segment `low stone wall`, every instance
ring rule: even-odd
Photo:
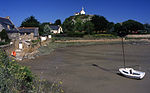
[[[150,34],[145,34],[147,35],[127,35],[127,38],[150,38]]]
[[[6,44],[8,45],[4,45],[0,46],[0,50],[1,49],[5,50],[8,55],[11,55],[12,51],[14,51],[14,47],[15,49],[14,45]]]

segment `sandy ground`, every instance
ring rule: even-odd
[[[145,45],[137,44],[126,44],[125,46],[126,60],[126,65],[128,66],[132,66],[138,70],[145,71],[146,75],[144,79],[142,80],[136,80],[123,77],[117,74],[118,72],[118,68],[122,67],[123,66],[122,55],[121,45],[117,44],[109,45],[110,44],[105,44],[105,45],[83,46],[77,47],[73,47],[58,49],[50,54],[50,55],[40,57],[34,60],[32,60],[20,63],[21,64],[27,66],[29,66],[34,73],[38,75],[43,79],[46,79],[51,82],[53,81],[62,80],[65,92],[66,93],[150,93],[150,44]],[[134,66],[139,64],[139,67]],[[97,65],[99,66],[94,66]]]

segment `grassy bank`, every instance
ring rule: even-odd
[[[56,41],[58,40],[49,43],[47,46],[43,46],[39,48],[40,54],[38,55],[47,55],[51,53],[53,51],[59,48],[71,47],[76,46],[85,46],[96,45],[111,44],[121,44],[121,39],[105,39],[107,40],[103,39],[105,40],[99,40],[101,41],[97,40],[99,41],[95,40],[86,42],[77,42],[81,40],[77,39],[75,40],[71,39],[73,40],[69,39],[66,39],[66,41],[62,40],[59,42]],[[137,39],[137,40],[128,39],[123,42],[126,44],[143,44],[147,43],[146,44],[150,42],[144,41],[143,40],[141,41]],[[67,41],[71,41],[72,42],[67,42]]]
[[[54,51],[55,50],[59,48],[71,47],[75,46],[73,47],[80,46],[86,46],[95,45],[108,44],[114,44],[119,43],[121,42],[117,42],[113,41],[115,42],[51,42],[46,46],[41,46],[43,47],[39,48],[40,54],[38,55],[47,55]]]
[[[117,39],[118,37],[114,35],[110,34],[96,34],[92,35],[85,35],[82,37],[67,37],[61,36],[57,35],[59,36],[55,35],[57,36],[54,35],[53,37],[53,41],[62,41],[75,40],[93,40],[106,39]]]
[[[32,73],[28,67],[23,66],[19,65],[16,61],[8,57],[4,51],[2,50],[0,50],[0,93],[64,93],[63,89],[62,88],[62,83],[61,81],[57,82],[47,82],[46,80],[42,80],[40,79]]]

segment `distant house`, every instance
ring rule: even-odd
[[[19,27],[18,30],[19,28],[20,38],[23,39],[30,40],[34,40],[38,38],[39,36],[39,28],[37,27]]]
[[[58,34],[63,32],[62,27],[58,25],[59,26],[51,25],[50,24],[51,32],[51,33]]]
[[[0,17],[0,32],[4,29],[5,29],[9,37],[9,39],[16,40],[19,38],[19,31],[12,22],[9,17],[3,18],[4,17]]]

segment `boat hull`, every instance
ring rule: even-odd
[[[139,79],[143,79],[145,75],[145,72],[138,71],[133,69],[134,68],[120,68],[119,71],[121,74],[129,78]]]

